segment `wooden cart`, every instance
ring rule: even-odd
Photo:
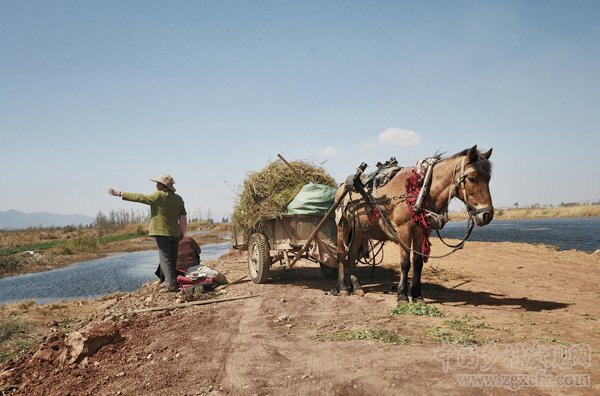
[[[337,265],[333,259],[321,261],[309,253],[309,248],[313,248],[317,238],[322,249],[324,243],[329,250],[329,256],[335,253],[336,227],[334,219],[325,217],[321,215],[284,215],[280,217],[267,220],[251,232],[246,242],[245,236],[234,233],[234,247],[248,250],[248,268],[251,279],[257,284],[266,282],[272,265],[278,262],[290,269],[301,257],[320,264],[323,275],[333,278],[337,273]]]

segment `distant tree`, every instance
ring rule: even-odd
[[[513,206],[516,207],[520,206],[519,205],[518,202],[515,202]]]
[[[112,210],[106,215],[100,211],[96,216],[94,223],[95,227],[110,229],[121,227],[128,224],[133,224],[146,223],[149,219],[149,210],[144,211],[136,210],[127,211],[120,209],[122,210],[116,211]]]
[[[202,213],[202,209],[201,208],[197,208],[196,213],[191,215],[190,220],[190,221],[194,221],[201,222],[204,220]]]
[[[566,202],[561,202],[560,207],[571,207],[579,205],[575,202],[571,202],[565,203]]]
[[[108,217],[100,211],[99,211],[95,219],[95,224],[97,227],[104,228],[108,228],[110,223]]]

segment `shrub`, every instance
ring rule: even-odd
[[[8,256],[0,256],[0,274],[13,272],[17,270],[22,266],[24,261],[22,257],[12,255]]]

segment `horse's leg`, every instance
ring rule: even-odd
[[[356,271],[356,265],[361,247],[362,249],[364,239],[355,234],[355,238],[351,247],[348,260],[348,266],[349,270],[350,278],[353,288],[353,294],[359,296],[364,296],[364,292],[360,284]]]
[[[413,274],[411,284],[411,295],[413,303],[420,302],[424,302],[422,295],[421,288],[421,276],[423,265],[423,258],[421,254],[421,247],[422,237],[418,237],[413,240],[413,248],[415,251],[413,254]]]
[[[337,225],[337,249],[338,271],[338,294],[344,296],[349,294],[348,288],[345,281],[345,263],[346,259],[345,244],[344,224],[345,220],[342,218]]]
[[[408,302],[408,275],[410,268],[410,251],[405,248],[401,246],[400,250],[401,256],[401,275],[400,282],[398,287],[397,302],[399,304],[403,304]]]

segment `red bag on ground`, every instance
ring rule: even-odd
[[[211,285],[213,282],[212,278],[205,277],[194,280],[191,279],[182,275],[178,275],[176,281],[181,285],[185,287],[187,285]]]

